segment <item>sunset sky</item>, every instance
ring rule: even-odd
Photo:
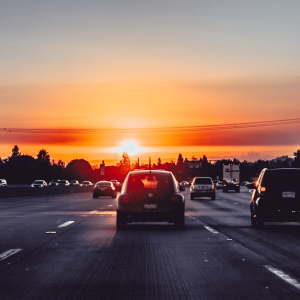
[[[249,160],[260,158],[270,158],[283,155],[291,156],[300,146],[300,122],[287,125],[230,129],[191,131],[187,127],[174,131],[166,128],[279,120],[300,118],[300,0],[254,0],[250,1],[200,0],[170,1],[80,0],[11,0],[0,2],[0,158],[9,156],[14,145],[18,145],[22,154],[36,155],[42,147],[49,152],[51,159],[67,161],[77,158],[84,158],[95,164],[102,160],[109,164],[114,164],[120,160],[123,151],[129,151],[133,160],[147,161],[149,155],[156,161],[159,156],[163,161],[175,159],[180,151],[186,157],[207,155],[209,159],[232,157]]]

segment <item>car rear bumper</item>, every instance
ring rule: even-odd
[[[210,197],[215,194],[215,190],[191,190],[191,194],[196,197]]]
[[[138,222],[164,222],[166,221],[170,223],[174,223],[176,219],[177,219],[184,214],[184,206],[181,206],[181,207],[174,209],[166,211],[151,210],[135,211],[129,211],[119,210],[117,211],[118,215],[122,217],[127,223]]]

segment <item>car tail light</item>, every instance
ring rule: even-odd
[[[225,186],[226,186],[226,184],[222,185]]]
[[[261,187],[260,191],[263,192],[267,191],[266,190],[266,188],[265,187]]]
[[[212,189],[215,189],[215,187],[216,186],[212,185]]]
[[[194,191],[195,188],[193,184],[191,187]]]
[[[121,198],[121,202],[124,203],[128,203],[130,201],[130,197],[129,196],[125,196]]]
[[[174,203],[178,203],[180,200],[178,196],[172,196],[171,198],[171,202]]]

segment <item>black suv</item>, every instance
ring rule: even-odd
[[[246,186],[253,190],[252,198],[250,203],[251,219],[251,223],[253,227],[262,227],[265,222],[300,222],[300,169],[293,168],[269,169],[265,168],[261,172],[258,179],[255,183],[249,184]]]

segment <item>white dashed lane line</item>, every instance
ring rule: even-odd
[[[264,267],[271,272],[286,282],[290,284],[296,288],[300,290],[300,283],[296,280],[288,275],[282,271],[271,266],[267,265],[264,266]]]
[[[67,222],[66,222],[62,224],[57,227],[58,228],[66,227],[66,226],[70,225],[76,221],[69,221]]]
[[[208,226],[204,226],[204,228],[205,228],[211,232],[214,233],[219,233],[217,231],[212,228]]]
[[[0,261],[5,259],[13,255],[22,250],[23,249],[11,249],[1,254],[0,255]]]

